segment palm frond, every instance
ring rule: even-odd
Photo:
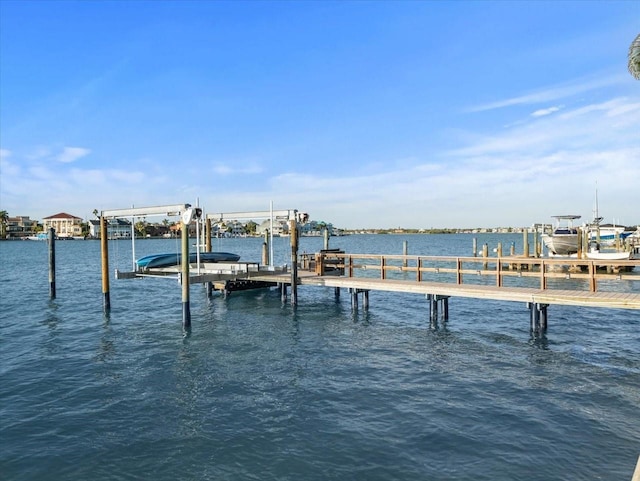
[[[635,79],[640,80],[640,34],[638,34],[631,44],[629,48],[628,61],[628,69],[631,74]]]

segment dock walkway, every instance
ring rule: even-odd
[[[630,309],[640,309],[640,293],[593,292],[564,289],[543,289],[520,287],[501,287],[485,285],[455,284],[437,282],[402,280],[346,277],[330,275],[319,276],[309,272],[300,272],[298,276],[298,284],[304,286],[320,286],[364,290],[412,293],[426,295],[473,298],[478,299],[544,304],[548,304]],[[281,275],[251,276],[256,280],[290,284],[291,275]]]

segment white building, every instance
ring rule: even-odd
[[[131,222],[124,219],[107,219],[107,239],[131,239]],[[89,220],[89,235],[94,238],[100,238],[101,233],[100,222],[99,220]]]
[[[43,229],[45,233],[52,227],[54,228],[56,236],[60,238],[65,238],[78,237],[82,236],[82,218],[77,217],[66,213],[59,213],[43,219]]]

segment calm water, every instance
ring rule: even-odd
[[[332,289],[300,287],[298,308],[282,303],[276,290],[235,293],[225,300],[218,294],[208,301],[202,286],[192,286],[192,332],[185,334],[181,327],[181,291],[175,279],[111,280],[112,313],[107,319],[102,314],[99,242],[57,242],[57,300],[48,300],[47,245],[39,242],[0,242],[0,478],[4,480],[613,480],[630,480],[640,451],[640,316],[639,312],[550,306],[547,337],[531,338],[524,304],[450,299],[450,322],[438,329],[429,329],[427,301],[420,296],[371,292],[369,310],[352,312],[347,294],[336,300]],[[330,246],[361,253],[402,253],[402,240],[408,240],[410,254],[471,254],[472,236],[411,236],[369,235],[332,238]],[[261,239],[227,239],[214,242],[214,249],[240,253],[244,260],[259,260]],[[111,242],[111,269],[128,270],[132,262],[130,242]],[[174,240],[146,240],[136,243],[137,256],[180,249]],[[515,242],[519,248],[521,236],[478,236],[478,245]],[[286,263],[289,255],[288,239],[275,239],[276,262]],[[301,249],[312,253],[322,247],[322,239],[301,239]],[[638,286],[620,284],[614,288],[638,290]]]

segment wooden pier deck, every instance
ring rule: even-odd
[[[614,265],[603,261],[513,257],[492,258],[476,257],[411,256],[332,253],[307,255],[299,264],[296,275],[298,286],[320,286],[365,291],[379,291],[412,293],[426,296],[457,297],[530,303],[540,305],[563,305],[640,310],[640,284],[640,260],[618,261]],[[280,285],[291,286],[292,280],[291,272],[278,268],[270,268],[254,263],[237,263],[233,264],[202,264],[198,273],[195,265],[191,266],[190,283],[212,282],[216,289],[232,291]],[[119,277],[152,276],[178,276],[180,268],[151,269],[147,274],[125,273]],[[602,281],[621,282],[634,287],[626,291],[597,289]],[[505,285],[508,278],[513,285]],[[636,272],[628,271],[637,268]]]
[[[513,301],[527,303],[548,304],[630,309],[640,309],[640,293],[593,292],[564,289],[545,290],[534,288],[512,287],[464,284],[460,285],[447,283],[389,279],[381,279],[345,277],[330,275],[321,276],[308,272],[300,272],[298,278],[298,284],[304,286],[320,286],[351,289],[379,291],[413,293],[417,294],[505,301]],[[251,279],[280,283],[290,284],[292,276],[285,274],[280,275],[256,276]]]

